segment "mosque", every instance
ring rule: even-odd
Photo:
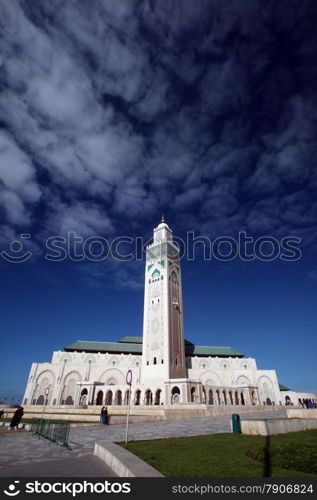
[[[172,231],[162,218],[161,224],[154,228],[153,243],[146,247],[143,337],[128,336],[114,342],[77,341],[65,347],[63,351],[54,351],[51,362],[32,364],[23,400],[24,405],[80,405],[127,405],[131,394],[131,405],[161,405],[202,403],[214,405],[275,405],[288,404],[288,394],[279,386],[275,370],[259,370],[254,358],[245,358],[243,354],[231,347],[207,346],[197,346],[184,338],[181,268],[178,247],[174,244]],[[131,393],[125,377],[130,369],[132,373]],[[292,393],[294,401],[289,404],[298,404],[296,393]]]

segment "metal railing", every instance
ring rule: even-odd
[[[68,443],[70,426],[69,422],[56,422],[44,419],[33,419],[32,422],[31,429],[32,435],[45,440],[50,443],[55,444],[64,448],[70,448]]]

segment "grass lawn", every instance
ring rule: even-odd
[[[317,430],[312,430],[276,435],[269,437],[233,434],[218,434],[190,437],[143,441],[129,442],[126,446],[123,442],[119,444],[145,461],[161,472],[164,476],[177,477],[256,477],[269,476],[276,477],[293,476],[298,477],[313,476],[317,474]]]

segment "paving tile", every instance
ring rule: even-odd
[[[110,477],[111,471],[98,459],[93,454],[95,441],[106,440],[118,442],[125,440],[125,424],[111,425],[107,426],[98,424],[90,427],[76,427],[70,429],[69,443],[71,450],[62,450],[56,446],[46,443],[26,432],[19,432],[1,433],[0,440],[0,476],[29,477],[33,476],[60,477],[88,477],[99,476]],[[129,440],[144,440],[231,432],[231,417],[227,415],[220,417],[203,417],[183,420],[136,423],[129,425]],[[274,412],[262,412],[250,414],[240,414],[241,418],[269,418],[286,417],[286,411],[282,409]]]

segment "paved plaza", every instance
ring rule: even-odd
[[[13,431],[0,433],[0,476],[33,477],[110,477],[115,474],[100,460],[93,455],[95,441],[106,440],[117,442],[125,440],[125,424],[108,425],[97,425],[71,428],[69,442],[71,449],[62,451],[57,446],[49,444],[42,440],[35,437],[29,432]],[[129,431],[129,440],[142,440],[210,434],[231,432],[231,416],[222,416],[220,417],[208,417],[171,421],[149,422],[130,424]],[[282,409],[277,411],[248,414],[241,414],[241,418],[271,418],[286,417],[286,411]]]

